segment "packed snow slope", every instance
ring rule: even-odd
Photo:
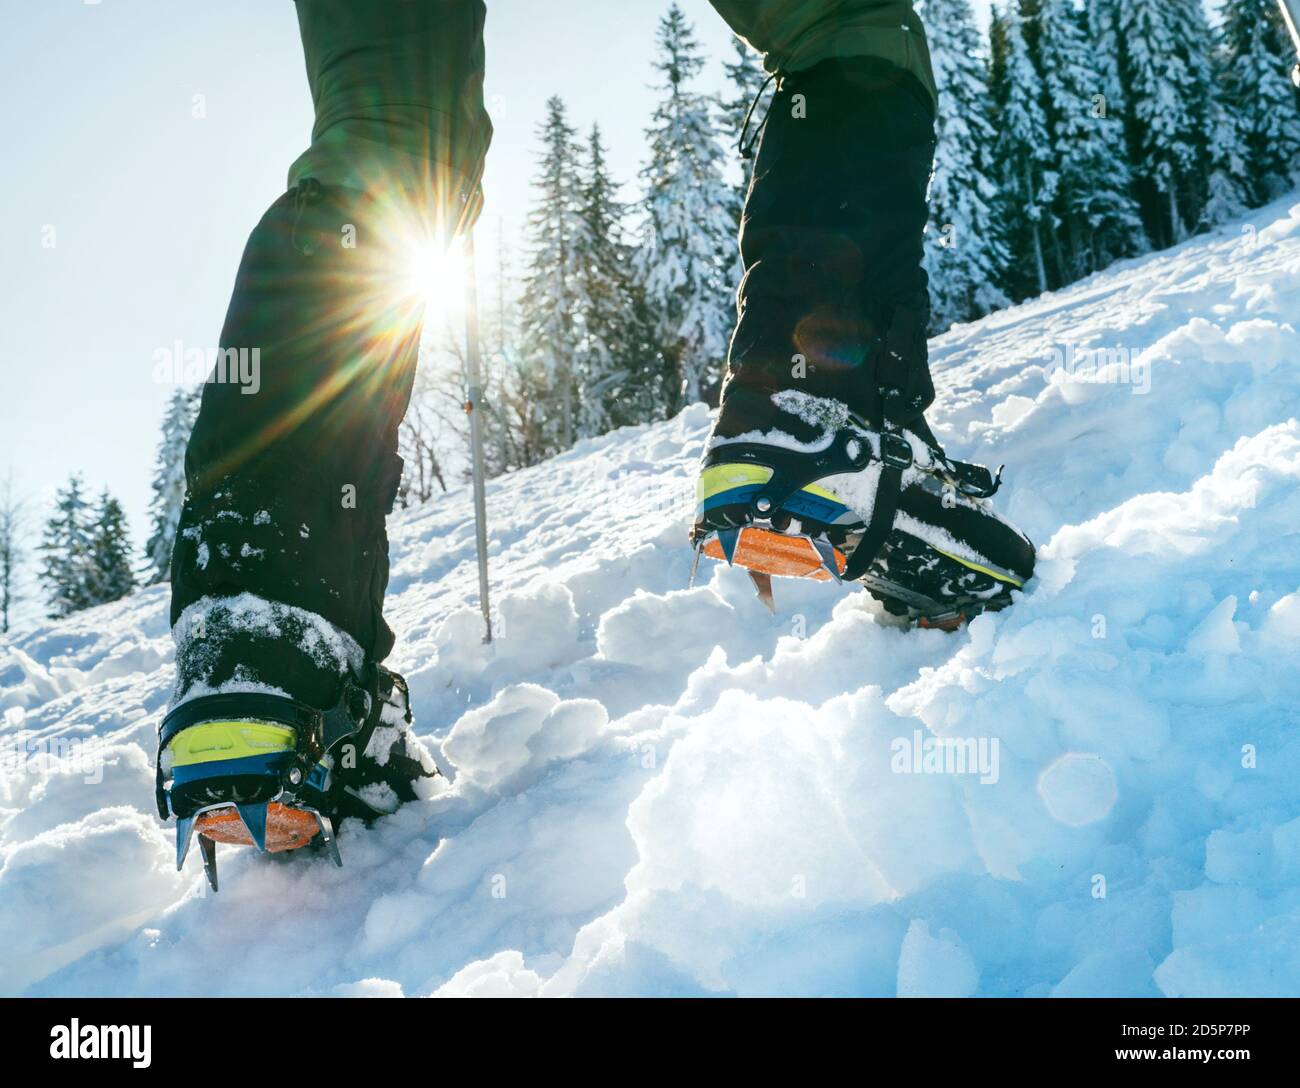
[[[762,609],[742,572],[706,562],[701,583],[688,591],[685,530],[708,413],[698,406],[665,424],[621,431],[488,486],[498,643],[481,646],[469,497],[461,490],[395,519],[390,609],[419,724],[446,770],[448,788],[370,829],[343,827],[344,870],[311,853],[269,858],[222,848],[222,893],[206,895],[196,850],[177,875],[170,833],[153,814],[151,760],[172,674],[163,588],[29,632],[2,647],[0,681],[6,759],[0,789],[0,984],[6,994],[425,994],[1300,995],[1300,340],[1300,206],[1292,198],[1221,231],[943,335],[934,342],[937,429],[955,455],[1009,466],[1000,504],[1041,545],[1038,575],[1014,607],[955,634],[895,629],[856,590],[781,581],[776,617]]]

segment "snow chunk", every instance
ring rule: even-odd
[[[433,993],[433,997],[475,997],[514,998],[538,996],[543,980],[541,976],[525,967],[522,955],[514,950],[500,953],[488,960],[467,965]]]
[[[1300,641],[1300,592],[1288,594],[1276,601],[1270,609],[1260,631],[1269,640]]]
[[[708,586],[656,596],[639,591],[601,617],[596,636],[597,648],[605,660],[638,666],[653,671],[676,670],[705,658],[735,624],[736,610]]]
[[[995,424],[1009,429],[1034,410],[1036,402],[1033,398],[1017,395],[1009,395],[1003,400],[995,404],[992,411],[992,419]]]
[[[937,936],[931,936],[928,925],[920,919],[915,919],[910,924],[900,952],[898,968],[897,997],[970,997],[976,992],[979,982],[979,971],[973,958],[959,936],[950,929],[942,929]]]
[[[602,704],[588,699],[564,701],[550,691],[533,684],[521,684],[505,689],[486,706],[466,713],[459,719],[442,745],[444,752],[458,769],[458,776],[486,790],[495,790],[527,770],[538,771],[555,760],[572,758],[588,750],[602,734],[609,720]]]
[[[1208,656],[1214,654],[1234,654],[1240,651],[1240,641],[1233,619],[1237,605],[1237,597],[1229,596],[1216,606],[1188,636],[1187,645],[1188,652],[1200,656]]]
[[[20,993],[25,986],[113,938],[120,938],[158,912],[188,884],[190,878],[174,869],[174,845],[155,820],[129,807],[104,808],[75,822],[60,825],[19,844],[0,850],[0,963],[0,988],[10,995]]]

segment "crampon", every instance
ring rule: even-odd
[[[366,687],[348,680],[337,705],[325,712],[284,696],[258,692],[229,692],[200,697],[180,704],[165,717],[160,727],[156,782],[158,808],[163,819],[176,818],[176,862],[179,871],[195,838],[198,842],[207,879],[213,890],[218,890],[216,844],[248,845],[268,854],[320,845],[338,866],[343,866],[333,821],[346,815],[369,819],[385,814],[366,804],[348,771],[361,760],[383,719],[410,714],[405,680],[379,666]]]
[[[980,613],[1004,608],[1034,572],[1033,543],[993,511],[989,500],[999,487],[1001,473],[951,459],[906,430],[876,431],[854,418],[811,448],[742,440],[716,441],[707,453],[698,483],[695,519],[691,532],[693,585],[701,555],[746,569],[763,603],[774,611],[773,578],[785,577],[860,583],[892,614],[918,626],[954,630]]]

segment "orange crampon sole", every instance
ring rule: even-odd
[[[823,567],[821,559],[811,541],[804,537],[795,537],[756,527],[744,527],[740,531],[733,559],[734,563],[749,570],[773,576],[811,579],[827,582],[832,577]],[[715,535],[704,544],[703,553],[714,559],[726,561],[721,545]],[[847,565],[846,557],[836,548],[833,555],[841,574]]]
[[[919,628],[939,630],[952,633],[959,630],[967,624],[968,618],[963,611],[953,615],[935,619],[922,616],[917,619],[916,624]]]
[[[267,809],[266,852],[279,852],[297,849],[307,844],[320,830],[319,822],[313,813],[272,802]],[[194,823],[195,832],[217,842],[239,845],[254,846],[253,840],[235,808],[221,808],[201,814]]]

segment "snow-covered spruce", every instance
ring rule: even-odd
[[[65,486],[57,492],[53,512],[46,524],[39,550],[41,558],[40,580],[45,590],[50,617],[60,617],[99,604],[117,600],[131,591],[136,582],[131,562],[131,547],[125,514],[119,501],[105,489],[94,506],[86,497],[81,477],[75,473]]]
[[[934,172],[929,195],[930,218],[925,241],[925,266],[929,275],[933,331],[944,331],[956,322],[972,320],[1009,301],[995,286],[1002,278],[1009,258],[994,208],[997,188],[991,175],[991,150],[994,140],[985,62],[979,54],[979,38],[969,0],[928,0],[925,11],[936,83],[943,88],[936,119],[936,148]]]
[[[706,386],[720,377],[734,318],[734,272],[736,261],[734,199],[722,171],[725,154],[714,129],[715,101],[690,86],[705,64],[697,41],[680,8],[675,3],[659,24],[656,70],[664,75],[663,97],[647,133],[651,159],[642,171],[645,222],[636,268],[651,313],[656,315],[657,342],[674,367],[677,388],[670,390],[674,406],[696,402]]]
[[[547,115],[538,133],[542,148],[537,177],[538,199],[530,215],[528,226],[530,249],[529,268],[521,300],[522,340],[527,346],[519,377],[525,399],[532,407],[520,434],[529,464],[568,448],[574,442],[578,411],[578,389],[574,367],[580,335],[578,239],[586,233],[579,162],[580,151],[562,99],[553,96],[547,103]]]
[[[163,420],[161,436],[156,456],[150,512],[150,535],[144,549],[148,565],[147,580],[150,584],[167,580],[169,576],[172,552],[185,492],[185,452],[197,413],[202,387],[195,389],[179,388],[173,391]]]
[[[1230,179],[1239,187],[1236,192],[1253,206],[1275,198],[1293,186],[1300,172],[1300,96],[1286,77],[1296,58],[1275,0],[1224,0],[1215,64],[1220,112],[1232,121],[1229,133],[1212,136],[1213,148],[1230,147],[1234,171]]]
[[[1131,196],[1133,183],[1118,102],[1110,103],[1097,76],[1098,51],[1090,41],[1072,0],[1040,0],[1033,15],[1036,64],[1042,78],[1047,126],[1057,165],[1057,204],[1061,226],[1051,237],[1058,282],[1071,282],[1119,259],[1146,250],[1147,243],[1136,200]],[[1106,83],[1112,75],[1107,68]]]
[[[1142,167],[1139,188],[1150,208],[1156,208],[1156,244],[1167,245],[1181,241],[1198,225],[1207,201],[1204,164],[1209,160],[1215,82],[1211,64],[1211,33],[1202,3],[1161,0],[1101,0],[1114,8],[1115,32],[1122,43],[1120,72],[1134,135],[1129,144],[1136,160]]]
[[[1027,48],[1020,11],[1013,4],[997,17],[992,28],[994,47],[992,67],[998,190],[1009,251],[1018,257],[1006,281],[1014,298],[1041,293],[1049,288],[1044,242],[1056,226],[1051,207],[1056,198],[1058,178],[1042,103],[1044,96],[1041,80]]]

